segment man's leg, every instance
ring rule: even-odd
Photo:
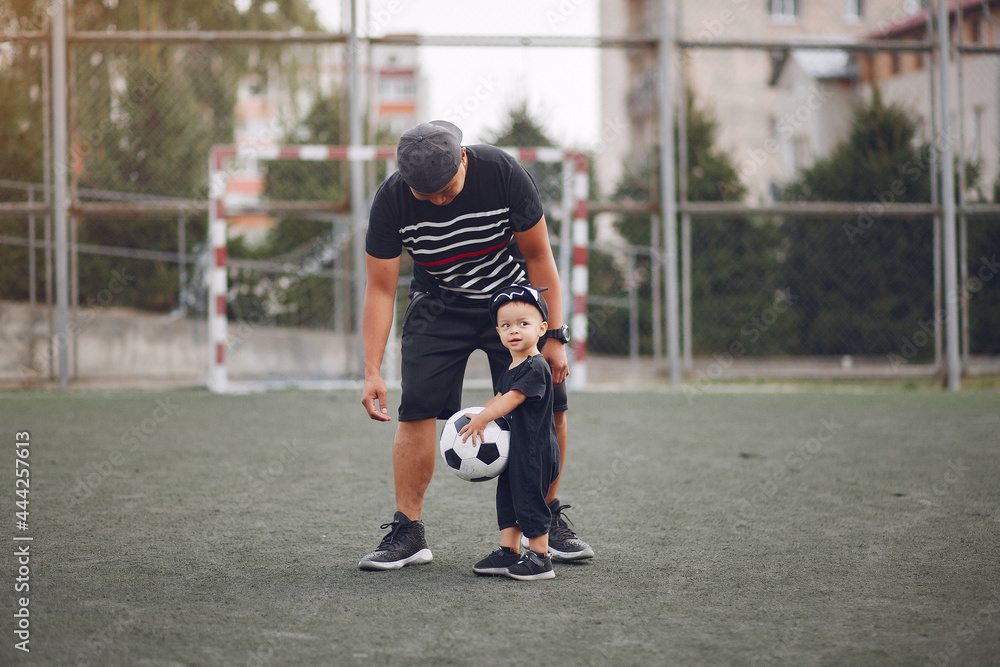
[[[545,500],[552,516],[548,539],[550,552],[554,561],[563,562],[587,559],[594,557],[594,551],[588,544],[579,538],[569,526],[562,511],[568,509],[570,505],[561,505],[557,499],[559,486],[566,459],[568,436],[567,404],[564,384],[562,389],[556,396],[558,411],[554,412],[553,419],[560,453],[559,476],[550,484]]]
[[[397,506],[393,521],[382,526],[391,529],[374,552],[368,554],[358,563],[362,570],[388,570],[401,568],[407,565],[427,563],[434,558],[424,536],[424,525],[421,520],[423,497],[433,475],[435,460],[435,419],[399,422],[393,444],[393,461]]]
[[[426,419],[424,420],[399,422],[393,445],[393,460],[396,502],[397,509],[412,521],[421,520],[424,495],[433,475],[436,458],[436,419]]]
[[[560,473],[558,478],[550,485],[545,500],[547,504],[551,503],[557,498],[559,485],[566,458],[568,434],[568,421],[566,417],[566,411],[554,412],[554,423],[560,455]]]
[[[436,297],[425,293],[413,293],[402,323],[401,358],[401,391],[398,423],[393,442],[393,465],[396,511],[392,521],[383,525],[383,529],[392,527],[377,549],[363,558],[359,565],[363,569],[382,570],[429,562],[433,557],[425,539],[422,512],[424,496],[433,476],[437,453],[436,418],[461,408],[462,384],[467,360],[474,347],[481,324],[470,322],[470,310],[451,306]],[[482,319],[489,322],[489,314],[483,309]]]

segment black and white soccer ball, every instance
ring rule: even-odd
[[[489,423],[484,431],[484,441],[474,446],[471,435],[464,443],[458,433],[470,420],[465,416],[467,412],[474,414],[482,411],[483,407],[471,407],[459,411],[450,417],[443,427],[440,439],[440,451],[446,463],[461,479],[474,482],[486,481],[497,477],[506,467],[509,455],[510,439],[509,426],[502,418]]]

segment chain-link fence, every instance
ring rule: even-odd
[[[683,112],[676,116],[682,343],[688,377],[711,377],[742,363],[763,374],[932,373],[941,369],[946,295],[942,277],[941,115],[933,20],[908,18],[831,45],[792,40],[746,42],[739,30],[704,36],[705,17],[689,15],[678,23],[677,64]],[[54,378],[53,357],[60,348],[70,349],[74,377],[203,377],[206,360],[207,273],[212,265],[208,237],[209,165],[211,146],[342,145],[349,141],[345,36],[278,32],[289,25],[254,25],[217,2],[189,22],[166,11],[158,24],[114,16],[121,33],[101,32],[112,22],[107,4],[77,2],[71,34],[68,63],[69,143],[66,165],[51,165],[50,29],[44,12],[24,11],[16,22],[7,17],[0,52],[0,146],[0,282],[4,307],[2,376],[27,380]],[[226,196],[229,229],[227,314],[233,328],[232,370],[281,374],[294,365],[326,375],[351,375],[357,275],[347,163],[249,159],[229,174]],[[634,25],[634,42],[608,43],[629,65],[625,121],[591,150],[596,159],[613,142],[627,143],[630,152],[613,183],[591,183],[587,318],[589,359],[650,360],[641,367],[662,374],[666,321],[657,119],[655,20]],[[1000,239],[998,132],[1000,125],[1000,31],[996,2],[965,3],[956,23],[949,115],[954,143],[959,243],[962,350],[966,370],[979,373],[1000,356],[1000,282],[996,257]],[[54,322],[52,174],[70,183],[69,268],[71,327],[61,333]],[[545,200],[556,256],[568,258],[564,171],[559,164],[524,160]],[[248,353],[294,331],[318,340],[267,365]],[[399,130],[364,108],[364,143],[391,146]],[[374,160],[364,167],[365,191],[369,196],[390,167]],[[539,134],[511,132],[495,143],[511,146],[541,145]],[[402,41],[366,41],[368,62]],[[327,364],[316,362],[316,349],[334,350]]]
[[[841,19],[833,5],[804,8],[792,2],[781,5],[791,13],[778,22],[744,3],[681,4],[675,66],[680,112],[675,119],[679,200],[683,366],[702,381],[742,374],[812,376],[931,374],[944,371],[943,346],[948,301],[958,301],[964,372],[995,372],[1000,340],[995,334],[1000,298],[996,253],[1000,247],[999,148],[1000,2],[966,2],[949,12],[954,43],[949,51],[948,130],[944,130],[939,102],[942,91],[935,13],[874,3],[853,19],[854,37],[817,39],[768,36],[805,33],[811,21]],[[657,152],[659,62],[654,53],[623,52],[620,68],[631,76],[623,106],[633,149],[608,198],[629,208],[629,215],[615,214],[606,223],[634,249],[660,248],[657,194],[662,162]],[[960,260],[958,287],[945,290],[941,165],[946,131],[953,150]],[[658,317],[660,255],[638,252],[639,262],[619,251],[616,293],[631,295],[629,275],[639,279],[640,322]],[[629,12],[634,33],[654,35],[658,12],[654,3],[637,3]],[[655,354],[657,342],[654,335],[639,340],[642,354]],[[616,311],[618,350],[621,355],[625,314]],[[635,155],[635,144],[652,146],[645,155]],[[606,285],[591,282],[592,294],[601,294]]]

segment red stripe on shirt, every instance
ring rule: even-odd
[[[494,246],[482,250],[460,254],[450,258],[429,262],[421,262],[413,260],[422,266],[436,266],[449,263],[470,257],[482,255],[495,251],[505,246],[509,243],[511,236],[509,235],[500,243]]]

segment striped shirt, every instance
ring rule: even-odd
[[[478,145],[466,147],[468,166],[463,191],[450,203],[442,207],[416,199],[397,172],[384,181],[376,193],[371,209],[366,241],[366,252],[377,259],[394,259],[405,249],[413,261],[413,276],[410,289],[434,293],[461,306],[486,305],[491,293],[507,284],[528,282],[524,262],[514,240],[514,233],[528,230],[542,218],[542,205],[535,185],[528,173],[507,153],[495,147]]]

